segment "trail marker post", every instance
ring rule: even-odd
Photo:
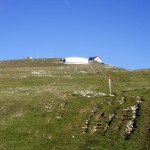
[[[110,96],[114,96],[112,93],[111,82],[112,78],[111,80],[111,74],[109,72],[108,79],[109,83],[109,87],[110,95],[109,93]]]

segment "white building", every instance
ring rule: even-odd
[[[88,64],[89,62],[90,61],[86,58],[78,57],[67,57],[65,58],[61,61],[65,64]]]
[[[100,57],[98,56],[94,56],[96,57],[90,57],[89,60],[91,62],[103,63]]]
[[[34,59],[32,57],[28,56],[27,59]]]

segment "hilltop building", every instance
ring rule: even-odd
[[[91,57],[89,58],[89,62],[92,62],[103,63],[100,57],[98,56],[94,56],[96,57]]]
[[[32,57],[28,56],[27,59],[34,59]]]

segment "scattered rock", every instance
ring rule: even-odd
[[[143,98],[139,96],[136,97],[136,102],[139,103],[141,103],[143,100]]]
[[[131,133],[133,132],[134,128],[135,121],[137,117],[137,112],[139,108],[139,106],[137,103],[136,105],[129,107],[128,110],[131,110],[132,114],[132,116],[131,120],[128,121],[125,129],[125,136],[126,134],[125,139],[128,139]]]
[[[86,91],[76,92],[75,92],[71,95],[76,96],[77,95],[85,97],[93,97],[106,96],[106,94],[105,93],[92,91],[84,90]]]
[[[122,97],[120,101],[119,99],[119,103],[122,105],[125,101],[125,97]]]

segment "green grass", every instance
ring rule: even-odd
[[[130,150],[146,150],[150,149],[150,92],[150,70],[128,70],[117,68],[107,68],[107,65],[100,64],[78,65],[66,65],[59,63],[59,59],[43,59],[25,60],[18,60],[4,61],[0,62],[0,150],[52,150],[93,150],[121,150],[125,149]],[[120,122],[120,119],[124,113],[124,108],[125,109],[136,104],[136,96],[142,96],[144,101],[140,104],[140,108],[138,112],[138,116],[135,121],[135,127],[132,133],[126,141],[125,136],[125,128],[127,123],[131,118],[132,114],[129,111],[124,121]],[[96,97],[85,97],[73,94],[76,92],[78,93],[85,90],[106,93],[106,96]],[[109,93],[107,75],[111,71],[112,79],[112,90],[115,96],[110,98]],[[111,122],[109,127],[105,133],[104,129],[109,120],[109,115],[113,113],[116,115]],[[90,117],[87,133],[83,134],[86,120]],[[94,127],[99,120],[102,123],[97,132],[93,132]],[[125,102],[121,105],[118,101],[123,97],[125,97]],[[118,124],[122,125],[119,131],[115,129]],[[104,116],[99,119],[100,113],[104,113]],[[96,109],[96,113],[92,113],[92,109]]]

